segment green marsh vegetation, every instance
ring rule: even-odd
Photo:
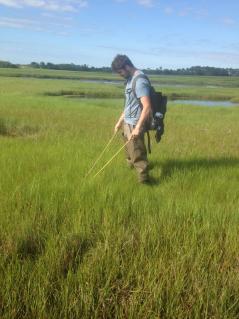
[[[149,158],[152,166],[151,175],[156,182],[151,186],[138,186],[135,174],[125,166],[123,152],[97,178],[83,178],[112,135],[114,124],[122,109],[122,84],[85,83],[70,79],[52,79],[26,78],[0,76],[0,252],[0,318],[220,318],[238,318],[239,314],[239,204],[238,194],[239,166],[239,107],[218,107],[212,108],[169,104],[166,119],[166,131],[160,145],[153,143],[153,151]],[[238,98],[238,87],[228,84],[225,78],[208,78],[220,84],[218,88],[201,87],[197,84],[193,87],[164,87],[163,92],[171,96],[188,94],[192,96],[207,96],[217,100]],[[96,169],[100,168],[122,145],[119,135]],[[83,91],[85,98],[67,98],[68,95],[81,95]],[[207,79],[191,78],[191,84],[198,81]]]

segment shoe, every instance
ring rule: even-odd
[[[127,165],[128,168],[133,169],[134,167],[134,166],[131,161],[127,159],[126,161]]]
[[[139,179],[139,183],[144,184],[150,184],[150,180],[149,176],[144,176],[146,177],[140,177]]]
[[[142,184],[146,185],[150,185],[150,180],[148,179],[146,180],[140,180],[139,183]]]
[[[152,177],[147,178],[149,179],[143,179],[139,181],[142,185],[143,184],[153,186],[159,185],[159,180],[156,179]]]

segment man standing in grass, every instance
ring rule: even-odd
[[[129,166],[135,168],[138,174],[139,182],[144,183],[149,182],[147,152],[144,140],[144,136],[145,130],[144,126],[145,122],[149,117],[151,112],[150,89],[150,83],[146,77],[144,77],[144,73],[136,68],[131,61],[126,55],[117,55],[112,62],[112,70],[126,79],[125,96],[125,101],[124,110],[115,126],[115,133],[121,128],[123,128],[123,137],[125,142],[130,140],[126,147],[126,159]]]

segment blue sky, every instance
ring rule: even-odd
[[[17,63],[43,62],[86,64],[93,66],[110,66],[112,60],[117,53],[127,54],[138,68],[174,68],[189,67],[195,65],[202,65],[239,68],[239,0],[199,0],[195,1],[179,0],[79,0],[0,0],[0,60],[5,60]]]

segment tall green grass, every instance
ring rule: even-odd
[[[43,94],[48,91],[83,89],[85,84],[74,81],[2,78],[0,89],[0,245],[0,318],[7,318],[201,318],[239,318],[239,256],[238,252],[239,212],[238,198],[239,162],[238,126],[239,108],[210,108],[169,104],[165,127],[165,134],[160,144],[153,143],[153,153],[149,156],[154,183],[150,186],[138,185],[135,172],[126,168],[123,152],[96,178],[83,178],[112,135],[114,124],[122,109],[123,99],[69,99],[59,96],[47,96]],[[122,145],[119,135],[96,169],[100,168]]]

